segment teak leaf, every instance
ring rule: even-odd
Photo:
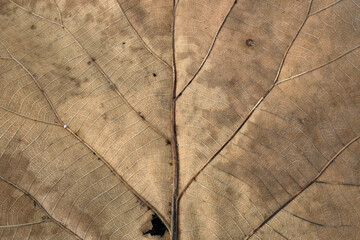
[[[358,239],[360,234],[360,0],[75,0],[0,0],[0,239],[205,239]]]

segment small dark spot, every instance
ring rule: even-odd
[[[158,75],[155,73],[153,73],[153,76],[156,77]]]
[[[109,83],[109,85],[111,89],[116,91],[117,89],[117,88],[113,83]]]
[[[35,30],[37,28],[36,25],[32,24],[34,25],[31,25],[30,29]]]
[[[95,62],[97,60],[93,57],[90,59]],[[89,63],[88,62],[88,64],[89,64]]]
[[[306,123],[305,122],[305,120],[303,119],[298,118],[299,122],[302,124]]]
[[[144,116],[140,115],[139,116],[143,119],[145,119]]]
[[[248,46],[252,46],[256,45],[255,41],[251,39],[247,39],[246,41],[246,45]]]
[[[88,61],[87,64],[90,65],[91,65],[91,61]]]
[[[93,155],[96,155],[95,151],[94,153],[93,151]]]
[[[121,43],[124,44],[125,44],[125,42]]]
[[[140,115],[141,113],[141,111],[136,112]]]
[[[33,201],[34,207],[38,206],[37,205],[35,201]]]
[[[140,206],[143,207],[147,206],[144,204],[146,203],[141,202],[140,201]]]
[[[71,69],[68,65],[66,68],[67,71],[70,71]]]
[[[57,18],[55,16],[54,20],[57,21]]]
[[[170,141],[168,139],[166,142],[166,145],[170,145]]]
[[[97,160],[101,160],[101,158],[97,158]]]
[[[168,164],[171,166],[174,164],[171,162]]]
[[[31,75],[35,78],[38,76],[36,75],[38,74],[34,73]]]
[[[153,213],[151,222],[153,227],[149,230],[148,231],[143,233],[143,235],[149,234],[149,232],[151,236],[163,236],[165,232],[167,229],[166,227],[159,217],[155,214],[154,215]]]
[[[20,138],[18,138],[18,142],[21,142],[23,140]]]
[[[46,216],[42,216],[42,220],[45,220],[49,218]]]

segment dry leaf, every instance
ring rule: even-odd
[[[0,0],[0,239],[263,239],[359,239],[360,232],[360,2],[356,0],[221,0],[93,0],[89,1],[53,0]]]

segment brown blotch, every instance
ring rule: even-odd
[[[87,64],[90,65],[91,65],[91,61],[88,61]]]
[[[71,69],[68,65],[66,68],[67,71],[70,71]]]
[[[34,25],[31,25],[30,29],[35,30],[37,28],[36,25],[32,24]]]

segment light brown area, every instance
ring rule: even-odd
[[[360,237],[360,80],[360,2],[356,0],[283,0],[223,0],[92,0],[88,1],[54,0],[0,0],[0,239],[200,239],[356,239]],[[163,235],[151,235],[152,219],[157,215],[168,229]]]

